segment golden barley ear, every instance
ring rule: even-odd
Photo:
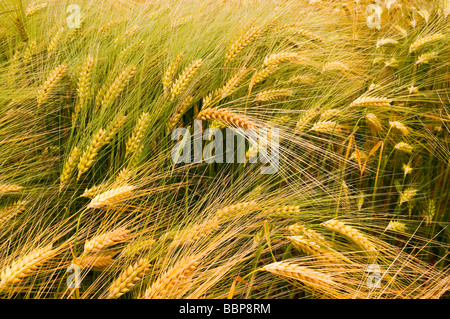
[[[265,30],[261,28],[255,27],[250,28],[245,34],[234,41],[231,46],[227,52],[225,56],[225,65],[229,64],[231,62],[236,58],[239,53],[243,51],[245,47],[246,47],[252,42],[259,37],[264,34]]]
[[[185,90],[188,84],[200,67],[202,66],[203,62],[201,59],[198,59],[185,68],[184,70],[173,84],[170,93],[172,102],[177,96],[178,96],[182,94]]]
[[[99,253],[103,251],[107,248],[118,243],[124,242],[129,239],[130,231],[125,227],[120,227],[115,230],[98,235],[85,242],[84,249],[84,253],[86,254]]]
[[[167,299],[180,298],[179,294],[183,293],[199,263],[197,256],[190,256],[179,261],[172,267],[164,273],[155,281],[151,284],[143,294],[142,299]]]
[[[245,129],[256,129],[256,125],[249,119],[245,116],[234,113],[227,109],[209,108],[203,110],[195,117],[199,120],[219,120],[225,123],[229,124]]]
[[[143,278],[150,268],[150,263],[147,259],[141,258],[131,265],[117,278],[113,281],[108,290],[108,295],[107,293],[106,299],[114,299],[118,298],[130,290]]]
[[[87,208],[100,208],[106,206],[114,206],[125,198],[133,194],[134,186],[130,185],[126,185],[117,187],[105,192],[99,194],[94,197],[88,205]]]
[[[53,245],[51,244],[42,248],[38,248],[33,250],[25,256],[20,258],[16,260],[10,265],[0,271],[0,291],[6,289],[12,285],[21,282],[25,278],[31,275],[37,271],[40,266],[47,262],[57,254],[57,250],[53,249]]]
[[[62,77],[65,73],[68,67],[64,64],[62,64],[53,69],[40,89],[37,94],[37,100],[38,106],[42,105],[43,103],[47,101],[50,93],[54,88],[58,82]]]

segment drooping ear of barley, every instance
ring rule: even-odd
[[[203,110],[197,115],[197,119],[202,120],[219,120],[225,123],[229,124],[245,129],[256,129],[256,125],[249,119],[245,116],[234,113],[228,109],[208,108]]]
[[[107,183],[100,183],[102,184],[92,186],[92,187],[85,190],[82,195],[79,196],[83,197],[92,198],[99,194],[100,193],[104,192],[104,191],[107,187]]]
[[[253,209],[257,207],[257,202],[255,201],[249,201],[247,202],[243,202],[223,207],[215,212],[214,216],[221,221],[234,218],[235,214],[240,211],[244,210],[247,211]]]
[[[170,118],[166,126],[167,134],[169,134],[171,130],[175,128],[175,127],[178,123],[183,115],[188,109],[189,107],[192,103],[194,98],[191,96],[187,96],[183,101],[177,108]]]
[[[408,127],[407,127],[402,123],[399,121],[390,121],[389,124],[391,128],[398,131],[403,135],[405,136],[408,135],[409,131]]]
[[[351,106],[364,107],[388,107],[392,105],[390,103],[393,101],[389,99],[384,97],[359,97],[358,99],[354,100],[351,104]]]
[[[290,34],[291,33],[295,35],[300,35],[310,39],[324,44],[325,40],[319,36],[311,32],[304,29],[298,28],[294,28],[296,29],[290,30]]]
[[[373,132],[381,132],[383,129],[382,125],[378,118],[375,114],[371,113],[367,113],[365,117],[366,122],[370,128]]]
[[[77,180],[79,180],[82,174],[88,170],[92,165],[96,156],[101,148],[104,144],[106,137],[107,132],[100,128],[97,132],[93,137],[90,143],[87,148],[83,153],[78,164],[78,173]]]
[[[18,192],[22,190],[23,188],[23,186],[13,184],[9,184],[1,183],[0,181],[0,194],[14,192]]]
[[[344,128],[335,121],[320,121],[315,123],[314,124],[310,130],[315,132],[322,133],[330,134],[331,133],[340,133],[342,130]]]
[[[292,216],[292,214],[293,214],[297,215],[302,212],[300,206],[294,205],[285,205],[287,206],[278,207],[271,209],[267,210],[266,212],[267,216],[275,216],[280,217],[287,216],[285,217]]]
[[[403,203],[410,202],[417,194],[418,190],[414,188],[410,187],[401,192],[400,193],[399,205],[402,205]]]
[[[87,207],[90,208],[100,208],[106,206],[112,206],[116,204],[122,200],[126,197],[130,196],[135,188],[134,186],[130,185],[126,185],[117,187],[105,192],[99,194],[94,197],[91,201]]]
[[[325,63],[322,69],[322,72],[337,71],[349,71],[350,69],[345,63],[338,61],[333,61]]]
[[[300,131],[301,132],[305,130],[305,129],[308,125],[318,114],[318,112],[316,108],[305,111],[300,118],[296,124],[296,130]]]
[[[185,68],[178,78],[175,80],[171,89],[171,100],[174,100],[176,97],[184,92],[188,84],[200,67],[202,66],[203,62],[201,59],[198,59]]]
[[[100,90],[102,94],[104,91],[104,95],[99,93],[98,97],[96,101],[97,107],[102,106],[103,108],[107,108],[111,106],[115,100],[120,94],[131,79],[136,71],[136,66],[128,66],[122,70],[122,71],[108,88],[104,87]]]
[[[5,207],[0,209],[0,227],[6,223],[9,220],[13,218],[25,210],[27,202],[28,201],[18,201],[13,204],[13,205]]]
[[[126,156],[136,151],[141,143],[150,122],[151,118],[149,113],[144,112],[140,116],[136,124],[132,134],[130,138],[127,140],[126,145]]]
[[[117,254],[113,253],[106,253],[98,254],[100,253],[96,253],[94,254],[83,254],[79,257],[73,259],[72,263],[77,265],[82,269],[90,268],[98,270],[102,270],[106,268],[112,264],[115,261],[114,256]]]
[[[166,272],[161,275],[145,292],[142,297],[144,299],[167,299],[180,298],[179,294],[182,293],[188,284],[194,272],[199,264],[197,256],[190,256],[179,261]]]
[[[145,238],[143,239],[138,239],[131,242],[122,250],[121,255],[123,256],[130,257],[130,258],[134,257],[142,252],[150,250],[153,247],[156,242],[156,240],[152,238]]]
[[[61,40],[64,30],[64,29],[62,26],[61,28],[57,30],[57,31],[50,40],[50,41],[47,48],[47,58],[50,59],[55,52]]]
[[[120,227],[115,230],[98,235],[85,242],[84,249],[84,253],[88,254],[97,253],[102,251],[109,247],[118,243],[124,242],[128,240],[130,231],[125,227]]]
[[[104,142],[105,144],[109,143],[114,136],[123,124],[126,121],[127,117],[126,115],[122,115],[117,118],[117,119],[108,130],[106,133]]]
[[[219,219],[215,218],[194,225],[178,232],[175,236],[173,242],[172,240],[171,246],[175,246],[188,245],[195,243],[199,240],[206,237],[210,236],[212,234],[219,228],[220,224]]]
[[[52,249],[52,243],[42,248],[38,248],[33,250],[26,255],[16,260],[10,265],[0,271],[0,291],[4,289],[13,284],[19,283],[26,277],[30,276],[34,272],[42,265],[50,259],[55,256],[56,250]]]
[[[173,83],[175,74],[178,67],[180,63],[184,56],[184,52],[180,52],[177,56],[175,60],[176,61],[171,62],[168,67],[162,79],[163,88],[164,94],[166,97],[169,93]]]
[[[297,62],[301,61],[301,55],[297,52],[281,52],[279,53],[273,54],[265,58],[263,63],[263,67],[267,67],[280,64],[281,63],[289,61],[290,62]]]
[[[321,225],[328,229],[332,230],[341,234],[348,238],[361,247],[365,249],[368,253],[373,254],[377,252],[377,248],[367,237],[367,236],[362,233],[358,230],[350,226],[345,224],[341,221],[333,220],[328,221],[321,224]]]
[[[412,153],[412,152],[414,148],[409,144],[405,142],[398,142],[394,147],[395,149],[400,151],[403,152],[408,153]]]
[[[271,90],[266,90],[261,92],[256,95],[255,100],[259,102],[266,102],[284,99],[287,98],[292,97],[294,93],[291,89],[269,89]]]
[[[62,172],[60,176],[60,187],[63,187],[65,184],[71,177],[77,165],[80,154],[78,147],[74,147],[70,153],[69,157],[66,162],[63,168]]]
[[[143,278],[148,271],[150,267],[150,263],[147,259],[141,258],[127,268],[119,277],[114,280],[108,290],[108,295],[107,293],[106,299],[114,299],[118,298],[122,295],[129,291],[133,286]]]
[[[436,33],[420,38],[419,38],[411,44],[409,51],[410,52],[414,52],[426,44],[439,40],[445,37],[445,35],[441,33]]]
[[[88,56],[86,60],[81,68],[78,79],[77,88],[78,100],[74,110],[73,119],[75,121],[79,112],[83,109],[86,103],[89,93],[89,89],[93,70],[94,66],[94,59],[92,56]]]
[[[243,35],[234,41],[230,48],[227,52],[225,56],[225,65],[226,65],[234,60],[240,52],[252,42],[263,34],[265,30],[262,29],[257,27],[253,27],[250,29]]]
[[[379,48],[382,46],[391,44],[392,45],[397,45],[398,43],[398,41],[394,39],[390,38],[385,38],[383,39],[379,39],[377,42],[376,47]]]
[[[56,67],[56,68],[52,70],[46,80],[37,94],[37,98],[38,106],[42,105],[45,101],[46,102],[51,91],[64,74],[65,73],[67,68],[65,64],[63,64]]]
[[[230,78],[223,87],[214,92],[214,94],[210,94],[206,97],[203,100],[203,108],[206,108],[219,101],[225,98],[234,92],[238,85],[240,84],[248,70],[246,69],[241,69],[237,71],[237,73]]]
[[[283,276],[291,278],[298,280],[307,285],[314,287],[330,287],[334,283],[331,276],[312,269],[294,264],[287,262],[281,261],[283,262],[275,262],[265,266],[262,269],[271,273],[279,276]]]
[[[263,81],[272,75],[276,73],[276,72],[281,69],[277,66],[279,65],[271,65],[267,67],[265,67],[256,73],[254,75],[252,78],[252,82],[255,84],[257,84]]]
[[[33,56],[36,52],[36,49],[37,45],[36,41],[30,41],[24,53],[23,60],[23,64],[26,66],[28,66],[32,60]]]
[[[436,60],[438,57],[438,53],[433,51],[434,52],[428,52],[423,54],[419,56],[416,62],[416,64],[420,65],[421,64],[427,64],[434,60]]]

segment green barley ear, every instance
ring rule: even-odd
[[[62,28],[58,29],[57,31],[54,35],[50,40],[49,44],[47,48],[47,58],[50,59],[55,52],[61,40],[64,30],[63,26]]]
[[[126,156],[136,151],[139,147],[147,129],[151,118],[149,113],[142,113],[138,120],[134,129],[131,137],[127,140],[126,145]]]

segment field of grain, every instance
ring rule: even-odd
[[[300,299],[325,298],[450,298],[450,0],[105,0],[0,0],[0,298],[40,299],[44,298],[103,299],[253,298]],[[247,134],[243,149],[229,148],[221,138],[232,132],[270,132],[260,139]],[[226,153],[231,156],[220,162],[217,158]]]

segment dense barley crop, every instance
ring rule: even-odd
[[[450,0],[385,1],[279,0],[0,0],[0,298],[447,298],[450,287]],[[231,153],[225,137],[231,128],[236,133]],[[246,137],[242,149],[238,149],[239,134]],[[256,138],[243,132],[267,132]],[[79,275],[79,280],[71,281],[73,271]]]

